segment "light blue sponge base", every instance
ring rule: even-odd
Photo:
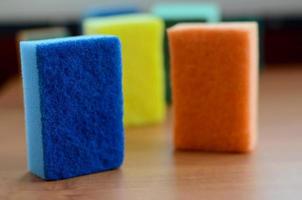
[[[37,44],[30,42],[21,42],[22,73],[23,77],[24,105],[26,112],[25,116],[26,124],[26,134],[28,157],[27,156],[28,164],[28,169],[34,174],[43,178],[45,178],[43,153],[42,132],[40,101],[39,81],[38,72],[36,54]]]

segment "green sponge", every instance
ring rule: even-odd
[[[221,14],[220,9],[218,5],[213,3],[193,3],[189,4],[181,3],[160,3],[155,5],[152,9],[152,13],[164,19],[165,23],[165,27],[168,28],[178,23],[183,22],[217,22],[221,20]],[[165,68],[166,96],[166,100],[169,105],[171,102],[171,92],[170,80],[169,73],[170,75],[169,58],[168,44],[167,35],[165,34],[164,44],[165,56]]]

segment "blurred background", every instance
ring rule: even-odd
[[[54,37],[59,37],[69,35],[77,35],[81,34],[81,21],[86,11],[92,8],[111,8],[123,6],[132,6],[136,8],[141,12],[149,12],[153,5],[160,2],[155,0],[144,1],[138,0],[115,1],[109,0],[53,0],[49,1],[43,0],[29,0],[25,1],[13,0],[0,0],[0,95],[9,81],[20,75],[19,71],[18,44],[20,40]],[[215,2],[221,9],[222,21],[239,21],[254,20],[258,21],[260,28],[261,61],[262,71],[268,68],[293,65],[296,66],[302,62],[302,0],[217,0],[210,2]],[[37,32],[30,32],[30,29],[41,30]],[[201,1],[189,1],[192,2],[203,2]]]

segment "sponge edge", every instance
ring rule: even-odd
[[[176,25],[168,30],[172,67],[173,101],[174,120],[173,123],[175,148],[180,149],[214,151],[229,152],[251,152],[255,147],[257,136],[257,112],[258,78],[258,38],[257,33],[258,29],[256,23],[248,22],[246,23],[231,23],[205,24],[193,23]],[[195,88],[193,91],[188,88]]]
[[[36,60],[36,44],[32,43],[25,42],[21,42],[21,52],[23,84],[24,96],[24,105],[26,112],[25,112],[27,144],[27,160],[28,168],[31,172],[40,177],[45,178],[43,152],[42,139],[41,130],[42,132],[41,121],[40,102],[39,81],[37,65]]]
[[[120,41],[116,36],[81,36],[68,38],[22,42],[21,47],[22,69],[24,86],[28,152],[29,171],[47,180],[54,180],[68,178],[117,168],[122,164],[124,155],[123,116],[122,82]],[[32,105],[39,105],[33,109]]]

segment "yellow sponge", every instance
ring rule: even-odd
[[[144,125],[156,123],[163,121],[165,114],[164,83],[163,58],[163,51],[162,47],[164,28],[163,21],[159,18],[151,15],[141,14],[134,14],[136,15],[131,15],[107,17],[91,18],[84,20],[83,25],[84,34],[90,34],[115,35],[120,38],[122,45],[123,78],[124,106],[125,113],[124,116],[124,125]]]

